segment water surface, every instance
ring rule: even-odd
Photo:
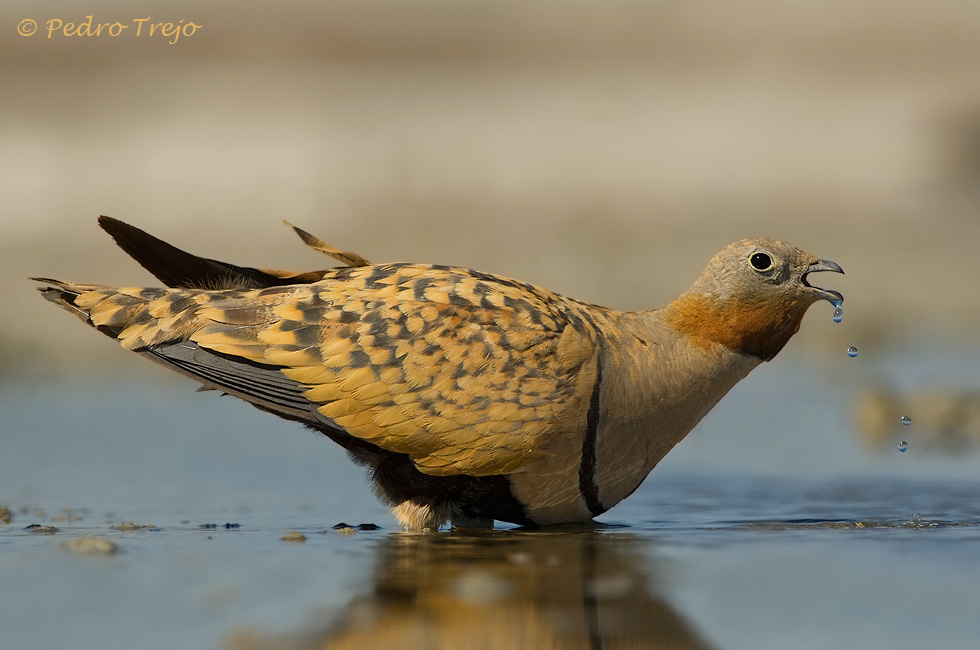
[[[913,445],[905,455],[874,456],[853,442],[841,413],[813,406],[836,395],[816,374],[809,384],[768,370],[710,416],[704,429],[682,444],[632,497],[602,517],[599,530],[528,532],[505,526],[489,532],[400,533],[357,469],[328,441],[234,401],[196,393],[150,369],[126,385],[4,387],[0,501],[14,511],[14,522],[0,528],[0,627],[4,648],[303,648],[312,647],[633,648],[973,648],[980,631],[975,605],[980,599],[980,483],[971,479],[977,458],[924,458]],[[121,552],[106,556],[73,555],[58,544],[66,539],[101,535],[117,543]],[[376,523],[381,529],[343,534],[332,525]],[[23,529],[34,522],[58,527],[54,535],[34,535]],[[751,406],[782,392],[787,396],[762,414]],[[281,541],[290,530],[305,534],[303,543]],[[782,422],[806,414],[790,435]],[[127,521],[151,528],[125,529]]]

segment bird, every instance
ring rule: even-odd
[[[663,307],[646,311],[621,311],[580,301],[519,280],[454,266],[410,263],[371,263],[357,254],[345,252],[292,225],[304,243],[342,263],[322,271],[294,272],[244,267],[190,254],[118,219],[102,216],[98,223],[122,249],[167,287],[113,287],[32,277],[44,297],[132,351],[198,382],[201,390],[216,390],[319,432],[341,446],[355,462],[366,467],[374,489],[405,531],[437,530],[446,526],[488,528],[498,521],[534,528],[591,521],[633,493],[656,465],[751,370],[774,357],[797,331],[809,306],[823,299],[840,308],[843,294],[810,284],[811,273],[843,271],[839,265],[777,240],[756,237],[731,244],[712,257],[691,288]]]

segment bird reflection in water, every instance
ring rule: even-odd
[[[236,650],[284,650],[392,648],[512,649],[521,648],[590,649],[667,648],[676,650],[710,648],[697,632],[664,598],[650,590],[658,579],[658,564],[642,550],[648,542],[629,535],[605,532],[532,532],[496,530],[434,534],[393,534],[378,547],[373,588],[365,595],[356,598],[324,628],[278,637],[259,638],[250,634],[237,635],[230,646]]]

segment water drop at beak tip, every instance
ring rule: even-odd
[[[843,315],[842,304],[842,300],[836,300],[831,302],[835,308],[833,319],[835,323],[841,323]]]

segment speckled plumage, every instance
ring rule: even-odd
[[[45,295],[125,346],[196,380],[324,432],[371,468],[376,487],[407,529],[436,528],[445,521],[484,525],[496,518],[530,525],[582,520],[601,513],[632,492],[652,468],[738,380],[761,361],[772,357],[796,330],[807,306],[819,298],[839,299],[839,294],[808,286],[806,272],[840,269],[776,241],[754,240],[730,246],[763,251],[782,264],[783,279],[768,277],[769,284],[792,283],[792,291],[769,292],[765,283],[741,296],[724,259],[687,293],[662,311],[626,313],[586,304],[522,282],[455,267],[397,263],[372,265],[355,254],[342,252],[296,228],[304,242],[349,266],[301,274],[239,267],[190,255],[123,223],[103,217],[100,222],[126,251],[173,289],[114,288],[46,280]],[[746,276],[753,282],[763,275],[757,268]]]

